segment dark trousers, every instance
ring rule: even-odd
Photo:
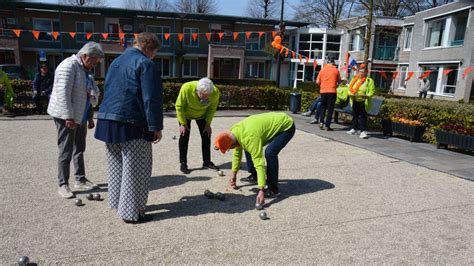
[[[70,129],[66,127],[65,120],[54,118],[54,120],[58,134],[58,142],[57,140],[58,148],[58,182],[60,187],[65,184],[69,184],[70,166],[71,158],[73,162],[75,170],[75,178],[77,182],[86,177],[85,176],[84,153],[86,146],[87,124],[77,125],[75,129]]]
[[[201,136],[202,156],[204,165],[211,162],[210,157],[210,137],[204,130],[206,123],[205,118],[200,120],[196,120],[199,130]],[[191,128],[191,120],[187,120],[187,125],[190,130],[185,132],[184,136],[180,136],[179,141],[179,151],[180,163],[187,163],[187,158],[188,146]]]
[[[353,114],[352,123],[353,129],[358,130],[365,131],[367,128],[367,117],[368,117],[367,113],[365,109],[365,103],[364,101],[360,102],[354,101],[352,106],[353,110]]]
[[[426,99],[428,91],[420,91],[419,94],[419,98],[420,100],[423,96],[424,99]]]
[[[324,123],[325,120],[325,125],[326,127],[330,127],[334,110],[335,103],[337,94],[335,93],[322,93],[321,96],[321,108],[320,123]]]
[[[46,96],[40,96],[38,95],[34,97],[33,96],[33,100],[35,104],[36,108],[36,112],[40,114],[46,113],[48,105],[48,97]]]
[[[291,128],[276,135],[269,143],[265,151],[266,167],[266,173],[267,179],[266,181],[268,188],[274,192],[278,192],[279,166],[278,154],[289,142],[295,134],[295,125],[293,124]],[[248,171],[252,174],[257,175],[251,156],[248,152],[245,152],[247,163],[247,167]]]

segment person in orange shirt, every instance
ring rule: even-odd
[[[328,63],[323,66],[322,70],[318,74],[316,83],[320,86],[321,104],[320,129],[325,129],[328,131],[334,130],[330,127],[335,105],[337,92],[337,85],[341,79],[339,71],[336,67],[334,57],[328,59]]]

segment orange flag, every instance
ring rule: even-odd
[[[219,38],[221,41],[225,33],[224,32],[220,32],[219,34],[218,32]]]
[[[103,33],[101,34],[106,41],[108,39],[108,35],[110,34],[107,33]]]
[[[250,37],[252,33],[253,32],[246,32],[245,34],[247,39],[247,41]]]
[[[463,73],[463,79],[465,79],[465,78],[468,74],[469,72],[473,70],[473,68],[469,67],[465,69]]]
[[[192,37],[193,41],[196,41],[198,36],[198,34],[196,33],[192,33]]]
[[[450,75],[448,74],[454,70],[455,69],[447,69],[443,70],[443,72],[444,75]]]
[[[314,59],[313,64],[313,69],[315,70],[317,67],[317,61],[318,60]]]
[[[396,72],[393,72],[392,76],[392,80],[395,80],[398,75],[398,71],[394,71]]]
[[[178,39],[181,43],[182,42],[184,35],[183,33],[178,33]]]
[[[300,53],[299,56],[300,63],[302,63],[302,55]]]
[[[283,45],[280,50],[280,54],[283,54],[284,50],[285,52],[285,48]]]
[[[164,36],[165,40],[168,40],[170,37],[170,33],[165,33]]]
[[[238,37],[239,33],[237,32],[233,32],[233,37],[234,41],[236,41]]]
[[[119,34],[120,41],[121,39],[123,42],[125,35],[125,33],[121,32],[117,33]]]
[[[414,74],[414,72],[413,71],[409,71],[408,74],[407,79],[406,77],[405,81],[409,81],[412,77]]]
[[[40,32],[38,31],[33,30],[32,33],[35,39],[38,40]]]
[[[12,29],[12,30],[17,37],[18,39],[20,37],[21,31],[21,30],[16,29]]]
[[[379,72],[383,79],[388,80],[388,78],[385,71],[382,70]]]
[[[88,40],[92,37],[93,33],[89,33],[91,32],[87,33],[86,34],[86,39]]]
[[[59,32],[54,31],[52,32],[51,33],[51,34],[56,41],[59,35]]]
[[[277,34],[277,32],[276,31],[272,31],[272,36],[274,39]]]
[[[296,54],[293,50],[292,53],[292,58],[296,58]]]
[[[308,64],[309,62],[309,57],[306,57],[306,62],[304,63]]]
[[[285,56],[286,57],[288,57],[289,51],[289,49],[288,48],[284,48],[286,49]]]
[[[207,33],[205,34],[208,41],[209,43],[211,39],[211,33]]]
[[[70,38],[75,38],[76,32],[69,32],[69,35],[72,37]]]
[[[260,39],[264,34],[264,32],[259,32],[258,35]]]
[[[137,33],[135,33],[133,34],[135,39],[137,39],[139,34]]]
[[[433,70],[427,70],[427,71],[423,73],[420,77],[420,79],[423,79],[428,77],[432,71]]]

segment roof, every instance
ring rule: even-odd
[[[280,20],[232,16],[213,14],[186,13],[139,10],[121,8],[101,7],[79,6],[44,3],[22,2],[11,3],[13,8],[25,8],[49,10],[89,13],[98,13],[111,16],[122,17],[147,16],[160,18],[200,20],[222,22],[232,22],[252,24],[269,25],[274,26],[279,24]],[[284,20],[286,26],[297,27],[303,27],[309,25],[308,23]]]

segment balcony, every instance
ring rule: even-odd
[[[376,45],[374,48],[374,59],[377,60],[382,60],[391,61],[395,59],[396,51],[396,46]]]

